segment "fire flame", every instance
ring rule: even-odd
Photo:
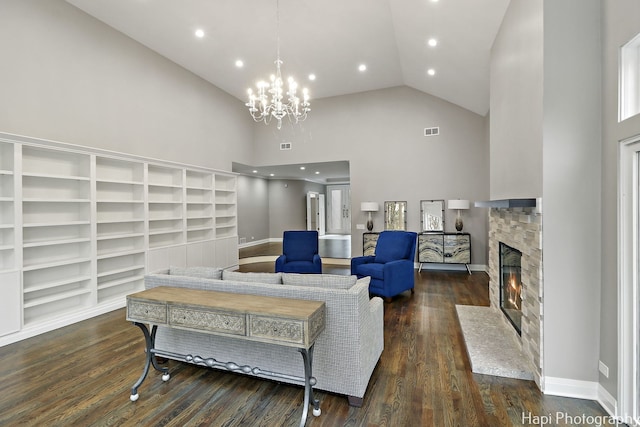
[[[521,295],[521,290],[522,286],[516,279],[515,275],[511,274],[509,279],[508,286],[508,299],[512,306],[516,308],[516,309],[520,309]]]

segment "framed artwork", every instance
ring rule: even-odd
[[[385,230],[406,230],[406,223],[407,201],[385,201],[384,204],[385,226]]]
[[[444,200],[420,200],[420,215],[422,232],[428,232],[435,231],[444,232]]]

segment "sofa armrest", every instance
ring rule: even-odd
[[[360,361],[359,367],[360,371],[360,378],[363,382],[361,386],[366,389],[369,379],[379,359],[384,348],[384,305],[383,300],[379,297],[373,297],[370,299],[365,295],[366,301],[362,301],[360,307],[359,338],[357,341],[359,345],[358,353]]]
[[[373,297],[370,301],[370,312],[372,324],[372,328],[373,336],[374,343],[380,343],[384,344],[384,304],[382,298],[378,297]]]
[[[319,254],[315,254],[313,258],[313,264],[319,266],[323,265],[322,264],[321,258],[320,258]]]

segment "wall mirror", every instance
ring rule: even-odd
[[[385,230],[406,230],[406,217],[407,201],[384,201],[385,226]]]
[[[420,200],[420,209],[421,227],[423,232],[436,231],[444,232],[444,200]]]

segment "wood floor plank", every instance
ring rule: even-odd
[[[165,383],[153,369],[139,390],[140,398],[136,403],[129,401],[130,388],[140,375],[144,362],[144,341],[139,329],[127,322],[123,308],[80,323],[0,348],[0,426],[297,426],[302,409],[303,388],[170,361],[171,379]],[[345,397],[319,391],[315,396],[321,401],[322,415],[317,418],[309,415],[307,426],[483,426],[492,427],[522,425],[523,414],[543,415],[558,412],[574,415],[607,415],[596,402],[542,395],[533,382],[472,374],[455,308],[456,304],[489,306],[487,274],[481,273],[424,271],[416,274],[416,294],[405,293],[384,306],[385,349],[372,377],[361,408],[350,407]],[[242,271],[273,271],[273,263],[242,265]],[[348,269],[333,265],[332,270],[348,274]]]

